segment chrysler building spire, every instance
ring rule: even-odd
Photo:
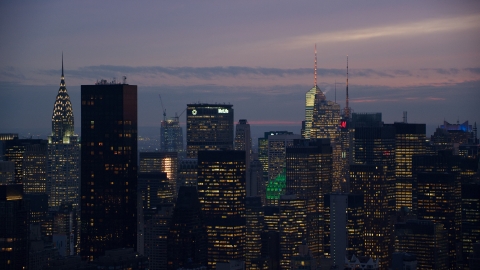
[[[60,142],[66,136],[72,136],[74,133],[74,119],[72,106],[66,87],[64,75],[63,56],[62,52],[62,69],[60,87],[58,91],[54,105],[53,113],[52,118],[52,137],[56,137]]]

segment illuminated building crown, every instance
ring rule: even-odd
[[[62,70],[60,86],[56,99],[54,106],[52,118],[52,136],[62,138],[65,136],[70,136],[74,135],[74,119],[72,105],[66,88],[64,75],[63,64],[63,53],[62,56]]]

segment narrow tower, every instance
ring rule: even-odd
[[[344,110],[344,116],[346,119],[350,119],[351,117],[351,108],[349,106],[349,100],[348,83],[348,54],[347,56],[347,65],[346,82],[346,106]]]

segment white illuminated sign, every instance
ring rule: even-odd
[[[219,108],[218,111],[218,113],[229,113],[228,109],[224,108]]]
[[[197,110],[193,109],[195,110],[192,110],[192,115],[196,115],[197,114]]]

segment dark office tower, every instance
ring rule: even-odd
[[[269,151],[268,137],[271,135],[279,135],[286,134],[293,135],[293,132],[283,131],[270,131],[268,132],[264,132],[264,137],[258,138],[258,159],[262,165],[263,173],[263,180],[260,186],[265,188],[259,190],[259,195],[262,199],[262,204],[266,206],[266,201],[265,194],[266,190],[265,189],[267,185],[269,179],[268,178],[268,149]]]
[[[180,118],[176,117],[171,119],[165,120],[161,122],[161,127],[160,134],[161,132],[160,141],[160,150],[166,152],[176,152],[180,154],[184,153],[183,142],[183,132],[182,128],[179,123],[179,119]]]
[[[351,194],[334,193],[330,194],[325,194],[325,250],[324,254],[331,257],[333,265],[340,267],[343,265],[346,257],[350,258],[352,255],[359,256],[364,256],[364,202],[362,194]]]
[[[263,170],[262,165],[258,159],[253,159],[250,164],[249,176],[248,181],[246,185],[247,191],[247,195],[254,196],[258,196],[263,200],[261,196],[263,189],[263,194],[266,187],[266,183],[263,180]]]
[[[15,163],[12,161],[0,161],[0,184],[14,184],[15,182]]]
[[[139,172],[140,174],[147,173],[158,173],[162,172],[166,173],[167,179],[167,185],[163,186],[164,190],[161,191],[166,195],[164,202],[173,202],[173,198],[175,198],[178,190],[177,184],[178,166],[178,156],[177,152],[140,152],[140,163]]]
[[[260,257],[262,243],[261,238],[261,234],[263,230],[264,220],[264,212],[261,201],[261,197],[246,197],[246,211],[245,218],[246,216],[245,255],[245,263],[246,269],[261,269],[252,266],[252,262],[256,259]]]
[[[199,150],[234,150],[234,123],[233,125],[234,114],[233,105],[209,104],[187,104],[187,114],[186,118],[187,124],[187,158],[197,158]]]
[[[447,232],[442,224],[431,221],[419,220],[409,220],[404,223],[397,223],[395,226],[395,248],[396,252],[405,252],[413,254],[416,256],[418,269],[451,269],[448,267],[447,236]]]
[[[280,211],[279,207],[271,206],[264,206],[264,227],[261,236],[262,245],[261,246],[261,258],[265,260],[268,267],[268,269],[280,269],[280,238],[279,234],[280,226]]]
[[[223,151],[198,151],[198,190],[199,198],[205,219],[205,223],[208,235],[208,268],[216,269],[216,264],[220,262],[228,262],[231,260],[244,260],[245,252],[245,228],[246,224],[245,217],[245,151],[238,151],[225,150]]]
[[[387,193],[386,193],[389,211],[393,212],[395,208],[395,133],[393,125],[382,125],[378,118],[378,114],[361,115],[353,113],[353,120],[355,124],[355,135],[354,158],[354,162],[357,164],[362,164],[375,165],[381,167],[385,177]],[[350,190],[352,189],[350,185]]]
[[[394,123],[395,131],[395,161],[396,165],[395,170],[396,178],[395,191],[396,211],[403,207],[412,208],[412,160],[412,155],[417,155],[426,154],[426,128],[425,124]]]
[[[3,241],[0,241],[0,268],[5,269],[26,269],[28,262],[28,251],[29,239],[28,241],[29,229],[28,208],[24,199],[23,198],[23,189],[21,184],[0,184],[0,237]]]
[[[252,142],[250,128],[250,124],[248,123],[246,119],[240,119],[238,123],[236,124],[235,141],[235,150],[244,151],[246,152],[247,159],[249,162],[252,158]]]
[[[390,261],[389,256],[389,252],[391,231],[389,225],[389,211],[387,193],[387,181],[382,166],[376,165],[350,165],[350,192],[353,194],[363,194],[364,200],[365,225],[364,234],[365,255],[375,260],[379,259],[380,268],[386,269]]]
[[[305,200],[306,205],[307,225],[306,238],[308,246],[312,253],[314,258],[319,260],[324,251],[322,235],[323,237],[324,219],[324,194],[332,192],[332,148],[329,139],[315,139],[305,140],[295,140],[292,146],[286,149],[286,194],[295,194],[297,198]]]
[[[109,84],[103,80],[95,85],[81,85],[81,92],[81,204],[81,218],[82,222],[81,239],[81,257],[85,260],[92,261],[100,256],[104,255],[105,251],[118,248],[136,248],[137,216],[137,86],[122,84]]]
[[[46,191],[48,195],[48,204],[50,210],[58,210],[62,203],[72,203],[74,208],[78,208],[80,201],[80,152],[78,136],[74,134],[74,118],[72,105],[67,91],[63,69],[63,54],[62,57],[62,70],[60,86],[54,105],[52,117],[52,132],[48,139],[48,153],[47,172]]]
[[[298,247],[304,242],[302,242],[307,236],[307,225],[306,200],[297,198],[296,195],[282,195],[279,202],[280,214],[280,224],[279,228],[280,244],[280,269],[290,269],[291,261],[294,256],[299,256],[299,252]]]
[[[479,227],[480,221],[480,180],[477,176],[477,178],[462,184],[462,195],[461,197],[462,201],[461,205],[462,217],[461,231],[462,251],[461,262],[466,269],[469,265],[469,261],[473,254],[474,250],[473,244],[480,241],[480,231]]]
[[[144,213],[148,215],[147,211],[150,209],[154,209],[159,206],[165,203],[173,203],[173,196],[169,182],[169,180],[164,172],[139,172],[138,175],[138,191],[140,194],[142,200],[142,204],[144,211]]]
[[[460,252],[460,248],[461,206],[461,185],[454,174],[444,173],[419,173],[417,179],[416,197],[417,201],[413,206],[413,210],[417,213],[418,219],[429,220],[443,224],[448,234],[448,247],[449,269],[456,269],[456,257],[457,251]]]
[[[204,227],[204,219],[196,187],[192,186],[182,186],[179,191],[179,195],[174,210],[168,236],[168,265],[167,269],[175,270],[186,266],[189,262],[205,266],[207,265],[207,233]]]
[[[184,186],[197,186],[197,176],[198,170],[197,168],[198,164],[198,160],[196,159],[180,159],[179,162],[178,173],[177,175],[178,179],[177,183],[177,187]]]
[[[145,256],[147,256],[149,261],[149,269],[167,269],[168,261],[168,252],[169,248],[168,237],[169,234],[174,206],[173,204],[164,204],[151,210],[154,212],[145,220],[145,242],[144,246]]]

